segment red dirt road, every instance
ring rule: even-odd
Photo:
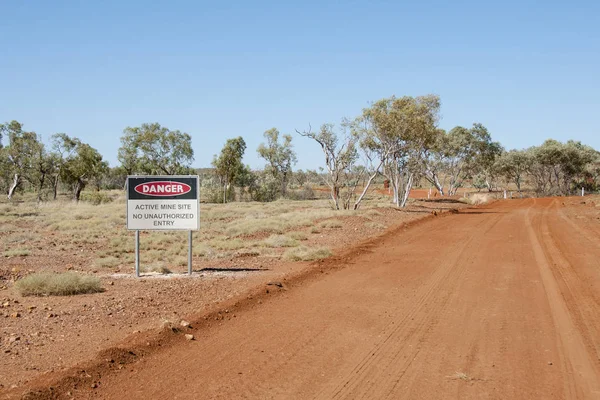
[[[161,351],[154,351],[118,372],[106,374],[92,388],[77,392],[75,398],[135,399],[600,399],[600,225],[597,220],[580,219],[565,211],[561,199],[531,199],[499,202],[443,218],[434,218],[388,237],[376,244],[363,246],[354,256],[342,258],[346,265],[289,287],[265,301],[245,309],[218,324],[196,330],[193,342],[183,339]],[[336,260],[323,264],[324,271],[335,266]]]

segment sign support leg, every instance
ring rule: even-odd
[[[136,277],[140,277],[140,231],[136,229],[135,234],[135,273]]]
[[[193,231],[189,231],[188,238],[189,238],[188,243],[188,275],[192,276],[192,266],[193,260],[192,262],[193,248],[193,241],[192,243],[193,235]]]

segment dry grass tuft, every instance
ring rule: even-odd
[[[110,268],[118,266],[123,262],[118,258],[113,256],[107,256],[107,257],[96,259],[94,262],[95,266],[102,268]]]
[[[172,272],[170,269],[163,265],[159,263],[156,263],[152,264],[140,266],[140,272],[143,273],[150,273],[167,274],[171,274]]]
[[[59,296],[101,292],[102,290],[99,278],[92,276],[79,274],[74,272],[60,273],[54,273],[44,272],[30,275],[16,282],[15,287],[22,296],[44,296],[57,295]]]
[[[283,235],[272,235],[263,241],[263,244],[268,247],[278,248],[285,247],[294,247],[298,246],[298,242],[290,237]]]
[[[459,199],[459,201],[472,205],[477,205],[484,204],[488,203],[493,200],[493,198],[490,194],[482,193],[475,193],[473,194],[467,198],[463,198]]]
[[[308,235],[304,232],[298,231],[294,231],[289,233],[288,232],[288,236],[296,240],[303,241],[308,240]]]
[[[302,246],[297,248],[289,250],[285,254],[285,258],[292,261],[312,261],[329,257],[333,253],[327,248],[309,248]]]
[[[3,254],[4,257],[10,257],[25,256],[29,256],[31,253],[30,249],[18,248],[17,249],[13,249],[4,251]]]
[[[365,223],[365,227],[372,229],[380,230],[384,230],[388,227],[386,225],[376,222],[374,222],[370,221],[372,222],[367,222]]]
[[[343,225],[342,221],[334,219],[330,220],[328,220],[321,222],[320,226],[323,228],[328,229],[326,228],[333,229],[338,229],[343,227]]]

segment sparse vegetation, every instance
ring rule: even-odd
[[[171,270],[164,265],[160,263],[151,263],[153,264],[149,264],[140,266],[140,272],[143,273],[152,273],[167,274],[171,274],[172,272]]]
[[[108,257],[96,259],[94,263],[97,267],[104,268],[110,268],[115,267],[121,264],[122,262],[119,258],[112,256],[108,256]]]
[[[332,220],[328,220],[321,222],[320,226],[321,228],[330,229],[336,229],[344,227],[342,221],[334,219]]]
[[[312,261],[329,257],[333,254],[330,249],[321,247],[322,248],[310,248],[303,246],[290,250],[285,253],[285,258],[292,261]]]
[[[42,272],[29,275],[22,279],[16,282],[15,287],[22,296],[59,296],[101,292],[102,291],[100,279],[96,277],[72,272],[60,273]]]
[[[308,236],[305,232],[299,231],[293,231],[287,234],[290,238],[297,240],[302,241],[308,240]]]
[[[17,249],[12,249],[4,251],[3,254],[4,257],[23,257],[28,256],[32,253],[29,249],[21,248],[15,248]]]
[[[263,241],[264,245],[268,247],[278,248],[285,247],[294,247],[298,246],[298,242],[290,237],[285,235],[273,235]]]
[[[365,226],[368,228],[380,230],[383,230],[387,228],[384,224],[379,223],[371,221],[369,221],[365,223]]]

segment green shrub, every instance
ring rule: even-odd
[[[95,192],[83,192],[81,195],[80,200],[86,202],[90,203],[94,205],[98,205],[110,203],[114,201],[114,198],[107,193],[102,191],[98,192],[94,191]]]
[[[74,272],[60,273],[43,272],[30,275],[16,282],[15,287],[22,296],[39,296],[62,295],[72,295],[88,293],[94,293],[102,291],[100,279],[94,276],[78,274]]]

